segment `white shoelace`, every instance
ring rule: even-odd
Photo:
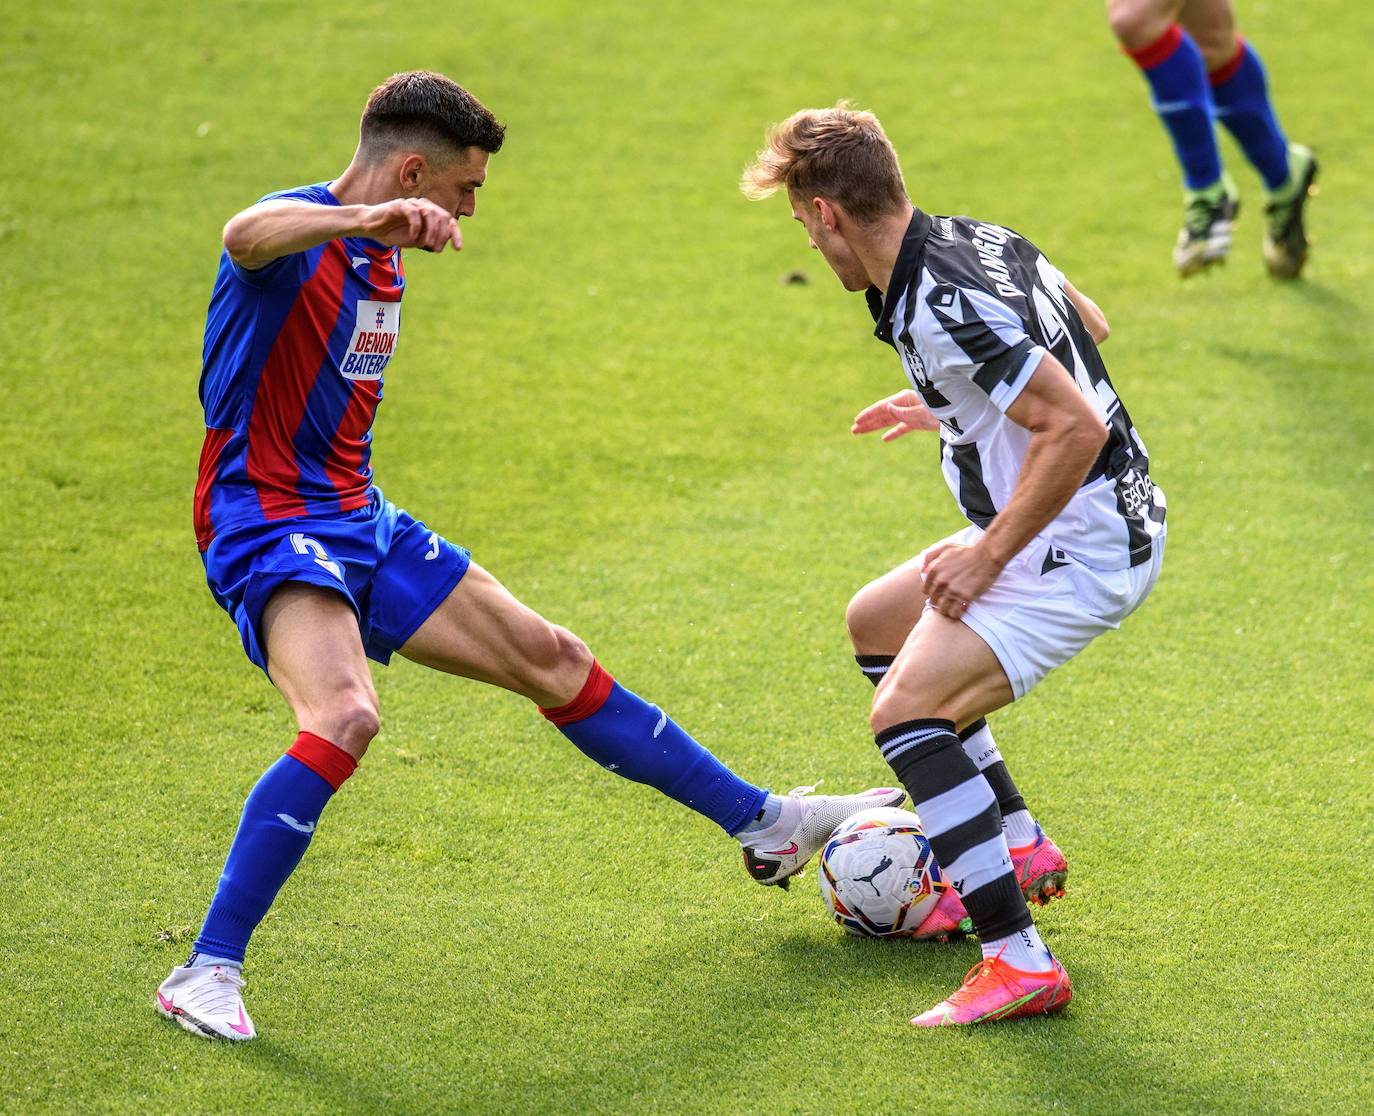
[[[212,980],[196,987],[193,996],[193,1006],[197,1009],[213,1014],[226,1016],[234,1014],[240,1000],[240,992],[247,982],[244,977],[216,965]]]

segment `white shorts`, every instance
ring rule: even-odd
[[[1143,602],[1157,580],[1163,560],[1164,534],[1155,538],[1151,560],[1123,570],[1103,570],[1086,566],[1039,536],[1010,561],[993,585],[969,605],[961,619],[989,645],[1004,670],[1017,700],[1025,695],[1053,669],[1064,664],[1102,633],[1115,628]],[[942,541],[972,546],[984,532],[972,525]]]

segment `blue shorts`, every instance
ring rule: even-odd
[[[385,664],[459,583],[470,565],[470,552],[447,541],[375,491],[369,506],[333,518],[307,517],[232,526],[218,533],[202,556],[208,584],[217,602],[235,619],[248,658],[266,672],[266,652],[260,633],[261,616],[268,599],[285,582],[302,582],[336,591],[354,607],[366,656]]]

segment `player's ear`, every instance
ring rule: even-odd
[[[838,221],[835,207],[826,199],[819,197],[814,197],[811,204],[819,216],[822,224],[830,233],[836,231]]]
[[[400,164],[398,170],[399,181],[403,191],[408,194],[418,191],[419,185],[424,175],[427,165],[425,157],[421,154],[412,152],[405,155]]]

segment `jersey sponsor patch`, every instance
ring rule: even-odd
[[[357,300],[355,327],[348,347],[339,365],[342,376],[351,380],[374,380],[381,377],[394,351],[399,331],[400,302],[387,302],[371,300]]]

